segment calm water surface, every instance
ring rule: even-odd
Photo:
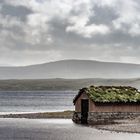
[[[98,130],[92,127],[88,127],[74,124],[70,119],[65,119],[67,120],[61,119],[10,119],[0,118],[0,140],[127,140],[140,140],[140,134],[118,133],[106,131]],[[74,108],[72,101],[74,97],[77,93],[76,91],[42,91],[28,92],[15,92],[11,91],[13,92],[0,92],[0,112],[3,113],[7,113],[12,112],[16,113],[23,112],[37,112],[52,111],[73,110]]]
[[[28,119],[0,119],[0,140],[140,140],[140,134],[139,134],[119,133],[106,131],[99,130],[89,127],[73,124],[71,120],[49,119],[42,119],[38,120]]]
[[[73,103],[72,103],[74,96],[78,93],[75,91],[7,91],[9,92],[5,91],[4,92],[0,91],[0,113],[17,112],[17,113],[22,112],[38,112],[53,111],[72,110],[74,109]]]

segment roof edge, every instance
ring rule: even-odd
[[[79,90],[78,94],[74,97],[73,102],[75,106],[75,103],[77,100],[81,95],[81,94],[86,93],[88,92],[86,92],[88,88],[84,87],[86,88],[79,89]]]

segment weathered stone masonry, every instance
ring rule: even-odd
[[[116,120],[125,119],[133,119],[139,116],[140,116],[140,113],[136,112],[138,113],[130,112],[89,112],[88,115],[88,120],[87,118],[88,124],[101,124],[108,123],[112,123]],[[73,120],[75,123],[79,123],[80,125],[81,121],[81,112],[74,112],[73,119]]]

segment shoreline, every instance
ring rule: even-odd
[[[136,131],[131,130],[127,130],[132,128],[123,129],[123,131],[121,128],[117,129],[116,130],[115,126],[111,128],[112,127],[108,128],[104,128],[104,126],[98,127],[99,126],[95,127],[96,129],[101,130],[113,132],[122,133],[129,133],[140,134],[140,130]]]
[[[115,122],[114,124],[110,124],[96,125],[95,128],[100,130],[104,130],[114,132],[112,131],[116,132],[120,133],[118,132],[129,133],[135,133],[140,134],[140,117],[138,117],[134,119],[120,120],[115,121]]]
[[[140,132],[137,132],[125,130],[118,130],[106,128],[104,128],[94,127],[99,130],[100,130],[113,132],[120,133],[129,133],[136,134],[140,134]]]
[[[115,123],[111,124],[95,125],[96,126],[92,125],[89,125],[89,127],[91,127],[95,128],[99,130],[111,131],[111,132],[115,131],[114,132],[133,133],[135,133],[140,134],[140,117],[138,117],[134,119],[122,120],[116,120]],[[16,114],[8,114],[0,115],[0,118],[18,118],[35,119],[72,119],[73,113],[75,111],[66,110],[68,111],[54,112],[49,112],[33,113]]]
[[[67,110],[68,111],[64,111],[50,112],[44,112],[30,113],[20,113],[12,114],[14,113],[6,114],[0,114],[0,118],[20,118],[35,119],[43,119],[47,118],[45,119],[52,118],[57,118],[68,119],[72,119],[73,111]]]

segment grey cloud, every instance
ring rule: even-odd
[[[0,4],[3,4],[4,2],[4,0],[0,0]]]
[[[78,48],[78,44],[81,45],[92,45],[90,44],[101,45],[106,44],[111,45],[119,43],[125,46],[131,45],[136,46],[138,46],[140,42],[139,37],[133,37],[126,33],[120,30],[114,30],[112,26],[112,21],[118,18],[118,16],[114,9],[109,7],[104,7],[94,6],[94,12],[93,16],[91,16],[88,24],[93,24],[91,23],[100,24],[105,24],[110,25],[112,31],[110,34],[106,35],[96,35],[91,38],[85,38],[72,32],[67,33],[65,30],[68,25],[69,27],[69,23],[65,20],[62,21],[55,17],[55,18],[50,21],[50,29],[52,29],[50,33],[51,34],[52,34],[55,39],[56,40],[60,42],[62,41],[64,44],[62,45],[63,47],[65,43],[67,43],[68,44],[64,46],[66,47],[69,46],[70,43],[71,47],[73,43],[77,45]],[[78,15],[79,13],[80,12],[74,13],[76,12],[72,11],[71,14]],[[128,28],[126,24],[125,28]]]
[[[26,19],[26,16],[34,12],[31,11],[33,10],[26,8],[28,7],[20,6],[16,6],[5,4],[4,3],[0,12],[2,14],[6,16],[7,15],[16,17],[23,21],[27,20]]]
[[[122,44],[122,46],[131,46],[135,47],[139,46],[140,42],[140,40],[138,36],[137,37],[133,37],[128,34],[127,34],[120,30],[113,30],[112,28],[112,33],[111,33],[108,35],[98,35],[94,36],[91,38],[85,38],[81,36],[74,33],[67,33],[65,30],[68,25],[68,23],[57,19],[56,18],[53,20],[51,20],[50,25],[50,34],[53,36],[57,43],[59,42],[63,42],[63,45],[60,47],[66,47],[67,49],[67,46],[72,46],[72,44],[76,44],[78,48],[78,45],[90,45],[92,44],[97,45],[101,45],[101,46],[105,44],[109,45],[118,44]],[[65,44],[66,42],[66,46]]]
[[[107,6],[103,7],[100,7],[97,5],[96,4],[93,8],[94,13],[93,14],[90,18],[88,25],[89,24],[93,24],[91,23],[100,24],[104,24],[111,25],[112,24],[111,21],[112,21],[117,18],[118,18],[118,14],[114,11],[116,10],[112,8]]]
[[[67,9],[65,9],[66,14],[62,15],[57,13],[57,8],[55,12],[50,10],[48,15],[47,10],[43,11],[37,7],[31,7],[35,5],[28,6],[20,5],[11,5],[1,0],[0,1],[3,5],[0,13],[5,18],[8,14],[9,22],[5,22],[9,25],[5,26],[0,24],[0,53],[3,54],[0,58],[0,64],[5,64],[7,59],[8,64],[10,59],[12,60],[11,63],[19,65],[19,64],[24,65],[28,64],[39,63],[52,60],[63,59],[69,59],[67,58],[76,59],[94,59],[104,61],[111,61],[128,62],[131,58],[136,57],[137,61],[136,62],[140,61],[139,53],[140,51],[140,38],[139,40],[140,35],[132,36],[128,31],[130,27],[129,23],[121,23],[121,28],[117,30],[114,26],[113,22],[117,20],[121,17],[123,22],[123,19],[121,12],[118,16],[118,9],[114,6],[101,6],[98,4],[94,4],[90,12],[91,16],[87,15],[89,20],[85,26],[93,24],[98,25],[102,24],[108,26],[111,32],[107,34],[93,34],[89,39],[82,34],[78,34],[74,31],[68,32],[67,33],[66,28],[73,25],[68,21],[72,16],[76,16],[78,21],[74,21],[78,23],[80,22],[79,14],[81,14],[81,10],[83,11],[83,16],[86,17],[87,12],[84,13],[84,6],[80,4],[81,9],[76,10],[72,7],[70,11],[67,13]],[[19,25],[12,23],[17,20],[20,19]],[[10,56],[12,58],[6,58],[10,52],[12,52]],[[50,44],[45,40],[51,39]],[[41,4],[43,0],[39,0],[41,6],[45,6]],[[38,16],[34,17],[36,14],[41,14]],[[133,26],[133,22],[132,21],[130,26]],[[31,19],[30,25],[28,24]],[[26,61],[23,60],[27,57]],[[30,14],[33,17],[29,17]],[[0,20],[6,20],[4,18]],[[14,24],[11,27],[10,24]],[[39,57],[37,62],[37,56]],[[137,6],[140,7],[140,4]],[[31,10],[35,9],[35,11]]]

